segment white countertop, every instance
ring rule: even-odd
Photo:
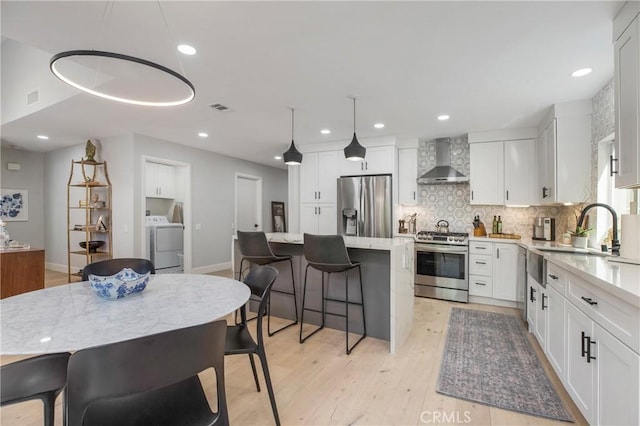
[[[354,237],[355,236],[343,236],[347,248],[351,248],[368,249],[390,251],[394,246],[406,243],[408,239],[404,237],[388,238]],[[265,233],[269,242],[293,244],[303,244],[303,234],[285,233]]]
[[[542,241],[527,239],[508,239],[481,237],[470,237],[470,241],[486,241],[518,244],[526,249],[535,251],[544,256],[547,260],[552,262],[594,285],[640,308],[640,265],[615,262],[610,260],[615,258],[609,253],[604,253],[599,250],[591,248],[585,249],[575,248],[571,246],[551,241]]]

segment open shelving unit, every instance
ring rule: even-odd
[[[72,161],[70,174],[67,188],[67,223],[68,245],[68,280],[80,272],[72,273],[72,260],[85,266],[96,261],[110,259],[112,258],[112,228],[111,224],[112,210],[112,188],[108,173],[106,161],[100,162],[89,160]],[[83,241],[103,241],[102,245],[96,249],[92,249],[88,244],[82,249],[79,243]]]

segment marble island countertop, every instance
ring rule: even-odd
[[[402,237],[390,238],[354,237],[356,236],[344,236],[345,246],[349,248],[368,249],[390,251],[393,247],[406,243],[407,239]],[[289,233],[265,233],[269,242],[291,244],[303,244],[303,234]]]

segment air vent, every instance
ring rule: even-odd
[[[32,105],[38,102],[39,100],[39,90],[35,90],[27,94],[27,98],[26,99],[27,105]]]
[[[219,111],[228,111],[229,109],[229,108],[221,104],[218,103],[210,105],[210,107]]]

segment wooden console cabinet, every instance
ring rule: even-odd
[[[0,298],[4,298],[44,288],[44,249],[14,249],[0,252],[0,267],[1,271],[0,294]]]

